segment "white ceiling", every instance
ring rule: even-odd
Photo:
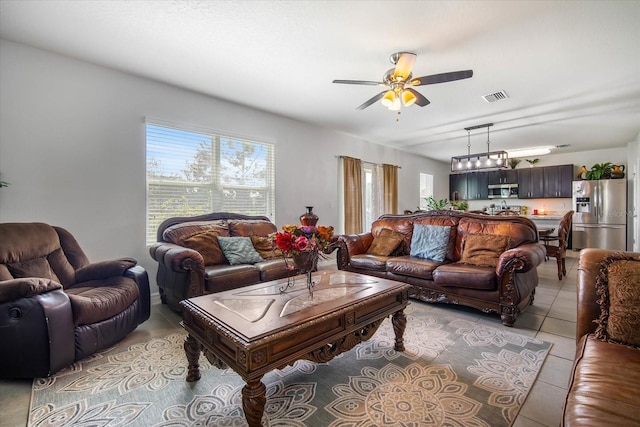
[[[621,146],[634,140],[640,131],[640,1],[202,1],[40,1],[0,0],[0,37],[41,48],[354,135],[362,139],[441,160],[467,153],[467,127],[491,122],[491,150],[511,149],[542,145],[571,144],[554,152],[561,153]],[[403,108],[400,116],[377,103],[360,112],[355,108],[382,90],[378,87],[332,84],[333,79],[381,80],[384,72],[392,66],[387,57],[400,50],[418,54],[412,75],[420,76],[472,68],[473,78],[416,88],[432,102],[426,107]],[[471,133],[471,153],[486,151],[486,130]],[[504,89],[509,99],[487,104],[480,96]]]

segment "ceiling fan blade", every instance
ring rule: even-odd
[[[416,86],[435,84],[458,80],[469,78],[473,76],[473,70],[463,70],[465,71],[460,71],[437,74],[412,79],[410,83],[411,85]]]
[[[396,66],[394,72],[394,76],[396,81],[404,81],[409,78],[412,72],[416,59],[416,54],[405,52],[401,52],[397,60]]]
[[[378,86],[379,85],[384,86],[384,83],[380,82],[371,81],[353,80],[333,80],[333,83],[344,84],[368,85],[374,85]]]
[[[357,110],[362,110],[373,104],[382,98],[386,92],[387,91],[383,91],[365,102],[359,106],[358,105]]]
[[[411,88],[405,88],[405,90],[406,90],[412,93],[412,94],[416,96],[416,99],[415,104],[421,106],[419,107],[423,107],[431,103],[430,102],[426,97],[425,97],[421,94],[415,90]]]

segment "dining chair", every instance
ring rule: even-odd
[[[563,276],[566,276],[566,268],[565,261],[569,235],[572,225],[573,209],[563,215],[557,230],[557,234],[541,235],[540,240],[544,243],[546,251],[547,258],[555,257],[557,264],[559,280],[562,280]]]

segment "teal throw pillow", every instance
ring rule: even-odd
[[[440,262],[444,261],[447,252],[450,230],[450,226],[439,226],[415,224],[412,238],[410,255],[413,256]]]
[[[263,261],[263,259],[254,248],[250,237],[228,237],[218,236],[218,241],[224,255],[229,262],[230,265],[249,264],[254,264]]]

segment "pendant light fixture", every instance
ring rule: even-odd
[[[488,123],[486,124],[465,128],[468,134],[468,143],[467,145],[468,151],[467,155],[461,156],[456,156],[451,158],[451,172],[485,169],[494,169],[505,168],[508,163],[508,153],[505,151],[490,151],[490,128],[494,123]],[[487,149],[486,153],[476,154],[470,154],[470,134],[471,130],[479,129],[487,127]]]

